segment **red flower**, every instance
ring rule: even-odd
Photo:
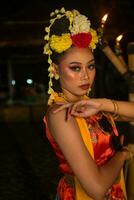
[[[117,185],[113,185],[112,188],[111,197],[116,200],[116,199],[125,200],[125,197],[121,188],[120,184],[115,184]]]
[[[90,42],[91,42],[92,36],[90,33],[79,33],[77,34],[71,36],[71,37],[73,45],[81,48],[85,48],[89,46]]]

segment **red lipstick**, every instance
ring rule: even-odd
[[[89,89],[90,85],[89,84],[85,84],[78,87],[82,88],[81,89],[85,90]]]

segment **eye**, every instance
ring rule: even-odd
[[[74,71],[79,72],[80,71],[80,67],[78,66],[71,66],[70,69]]]
[[[93,70],[96,66],[95,63],[91,63],[93,64],[89,64],[88,67],[89,70]]]

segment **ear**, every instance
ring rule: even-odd
[[[54,63],[52,63],[53,68],[53,72],[54,76],[59,75],[58,65],[57,65]]]

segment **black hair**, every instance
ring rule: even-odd
[[[63,34],[61,33],[70,33],[69,29],[70,23],[69,18],[68,20],[66,16],[63,16],[63,17],[57,20],[55,20],[55,21],[51,27],[50,30],[50,37],[53,35],[59,35],[59,36]],[[51,52],[53,52],[51,56],[52,61],[56,64],[59,65],[61,59],[66,53],[66,51],[62,52],[63,53],[58,53],[54,51]]]
[[[117,137],[113,131],[113,126],[112,128],[111,124],[105,115],[103,115],[101,119],[98,121],[100,126],[104,131],[109,133],[111,135],[110,144],[113,149],[117,151],[121,151],[122,149],[121,139],[120,137],[122,136],[118,135]]]
[[[50,29],[50,36],[55,35],[59,35],[59,36],[63,33],[70,33],[69,28],[70,24],[69,19],[65,16],[62,17],[62,18],[55,20],[55,22],[53,24]]]

